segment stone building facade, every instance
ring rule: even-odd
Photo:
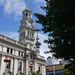
[[[32,19],[32,13],[29,9],[25,9],[22,14],[23,14],[23,19],[22,17],[21,24],[19,30],[19,41],[14,40],[2,35],[0,35],[0,75],[32,75],[32,72],[36,72],[38,69],[42,75],[46,75],[46,62],[44,57],[38,54],[37,55],[36,47],[35,42],[36,44],[34,34],[35,32],[34,27],[34,23]]]

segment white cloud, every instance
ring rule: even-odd
[[[40,55],[43,55],[46,59],[48,56],[52,56],[52,54],[51,53],[47,54],[43,53],[46,51],[49,51],[48,45],[46,43],[42,43],[44,42],[44,40],[48,39],[48,36],[40,33],[39,36],[40,39],[39,39],[42,44],[41,43],[40,50]]]
[[[36,2],[44,2],[44,0],[33,0]]]
[[[22,12],[26,7],[25,0],[0,0],[0,6],[2,6],[4,10],[3,10],[5,14],[12,14],[10,15],[14,14],[14,16],[19,15],[17,16],[21,16]]]
[[[0,34],[6,36],[10,38],[18,41],[19,37],[19,36],[18,32],[0,32]]]
[[[48,39],[48,36],[40,33],[37,35],[39,36],[39,40],[41,44],[39,51],[40,51],[40,55],[44,56],[46,59],[48,56],[52,56],[52,54],[51,53],[47,54],[43,53],[46,51],[49,51],[48,44],[44,43],[44,40]],[[36,33],[35,36],[36,38]]]
[[[0,0],[0,5],[4,5],[5,4],[5,0]]]

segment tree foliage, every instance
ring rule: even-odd
[[[34,15],[39,19],[35,22],[42,24],[43,28],[42,30],[47,33],[48,33],[48,37],[49,37],[47,41],[45,42],[49,44],[49,48],[51,48],[51,52],[53,52],[56,57],[59,58],[63,58],[69,60],[73,59],[72,60],[72,65],[74,69],[75,67],[75,0],[45,0],[46,4],[45,6],[42,6],[42,8],[46,13],[45,15],[37,13]],[[51,37],[53,38],[50,38]]]
[[[71,66],[70,68],[71,64],[67,64],[66,66],[65,64],[64,71],[64,75],[73,75],[71,71]]]
[[[39,70],[35,72],[32,72],[32,75],[42,75]]]

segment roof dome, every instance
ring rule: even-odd
[[[30,9],[26,8],[25,11],[24,9],[22,13],[24,14],[26,12],[32,13]]]
[[[49,56],[48,55],[47,59],[51,59],[53,57]]]

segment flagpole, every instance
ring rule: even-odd
[[[52,58],[53,70],[54,75],[55,75],[55,70],[54,59],[53,55],[52,53]]]

